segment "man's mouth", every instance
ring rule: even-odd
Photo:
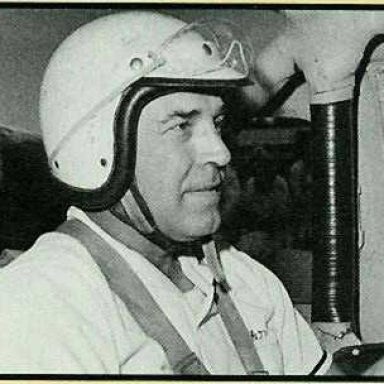
[[[201,186],[194,188],[191,189],[190,192],[219,192],[221,189],[222,184],[221,182],[217,182],[212,184]]]
[[[192,182],[189,186],[185,191],[186,194],[192,193],[196,193],[197,196],[201,194],[203,196],[218,198],[222,189],[224,184],[223,181],[226,174],[220,172],[205,179],[196,180],[194,184]]]
[[[218,180],[218,182],[203,184],[189,188],[185,193],[185,197],[189,200],[198,205],[202,207],[217,207],[219,203],[221,198],[221,194],[222,182]]]

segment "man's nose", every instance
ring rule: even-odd
[[[205,129],[203,134],[202,134],[198,143],[198,149],[199,157],[202,163],[212,163],[220,167],[224,167],[229,163],[231,159],[231,155],[229,150],[225,144],[220,134],[217,130],[213,123]]]

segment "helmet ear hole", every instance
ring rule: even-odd
[[[131,60],[129,65],[131,70],[135,72],[140,72],[142,69],[144,65],[143,60],[137,57],[136,57]]]
[[[202,46],[203,50],[204,51],[206,55],[211,56],[212,56],[213,52],[213,50],[211,46],[208,42],[203,42]]]

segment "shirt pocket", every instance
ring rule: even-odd
[[[142,344],[130,354],[120,366],[120,374],[173,374],[165,353],[161,345],[151,338],[146,338]]]
[[[264,367],[271,375],[280,375],[284,373],[282,350],[276,333],[273,328],[269,326],[271,323],[274,313],[272,308],[256,305],[252,302],[240,291],[233,296],[236,306],[247,327],[249,334],[253,341],[257,352]]]

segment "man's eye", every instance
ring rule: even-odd
[[[183,131],[189,127],[190,126],[190,122],[188,121],[182,121],[184,122],[180,122],[175,125],[175,129],[176,128],[180,130]]]
[[[227,124],[227,116],[225,115],[221,115],[217,117],[216,117],[214,121],[215,126],[217,131],[220,133],[226,128]]]
[[[184,121],[178,120],[168,123],[164,130],[164,133],[180,133],[186,131],[191,124],[190,123],[188,120],[182,120]]]

